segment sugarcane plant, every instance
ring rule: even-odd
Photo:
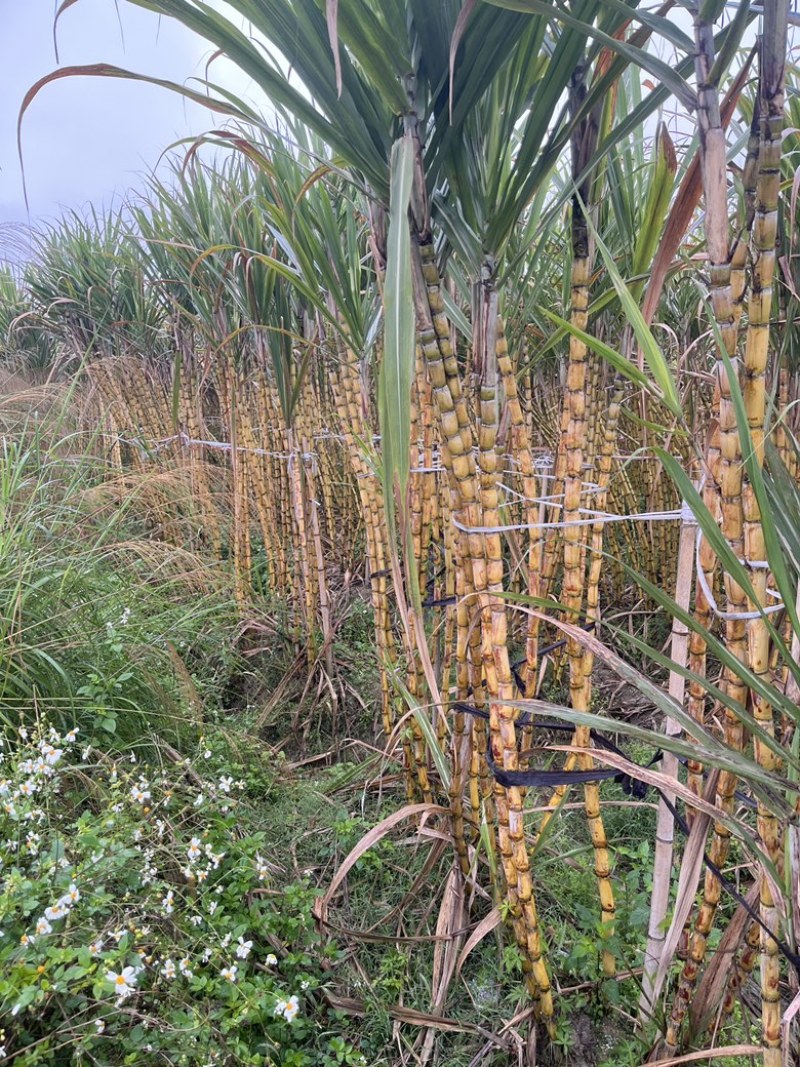
[[[792,943],[778,891],[791,883],[783,825],[794,807],[793,704],[779,685],[797,677],[793,542],[775,500],[794,498],[790,371],[779,375],[772,318],[776,302],[794,316],[794,282],[774,301],[776,267],[782,184],[791,183],[782,154],[788,21],[787,0],[765,2],[756,58],[743,46],[758,12],[743,1],[730,19],[722,2],[692,4],[693,34],[668,13],[614,0],[444,0],[435,6],[421,0],[231,0],[226,15],[200,0],[128,0],[183,23],[238,66],[272,102],[270,118],[212,82],[201,90],[147,78],[212,107],[227,123],[207,133],[131,218],[50,234],[24,282],[37,316],[96,392],[116,464],[184,463],[207,551],[233,562],[240,615],[252,613],[262,563],[268,593],[287,602],[294,651],[323,681],[333,676],[331,574],[366,556],[380,683],[380,722],[387,750],[400,753],[408,814],[441,816],[454,843],[452,894],[487,880],[491,899],[516,946],[536,1017],[556,1034],[552,970],[537,908],[536,857],[573,784],[582,787],[598,887],[599,969],[606,980],[616,972],[613,848],[604,828],[600,785],[610,750],[597,748],[596,666],[610,667],[636,686],[669,722],[662,771],[635,771],[667,793],[658,825],[666,842],[678,797],[693,831],[668,932],[669,872],[661,867],[651,918],[641,1016],[664,1033],[656,1055],[674,1056],[703,1033],[717,964],[706,957],[733,836],[746,848],[758,881],[758,911],[750,907],[737,978],[715,986],[724,1013],[760,952],[763,1062],[776,1067],[789,1046],[781,1027],[781,947]],[[604,609],[633,591],[673,621],[673,661],[639,637],[613,628]],[[531,751],[549,736],[531,721],[540,714],[567,721],[574,733],[538,819],[526,811],[527,790],[542,787]],[[29,90],[22,113],[48,83],[63,76],[139,76],[98,65],[57,71]],[[682,145],[655,116],[670,100],[697,129]],[[765,467],[772,381],[779,451]],[[630,664],[637,660],[671,673],[668,693]],[[448,919],[454,943],[464,944],[465,917],[457,908]],[[736,807],[741,785],[757,807],[754,821]],[[684,938],[687,956],[672,991],[668,979]],[[568,700],[546,697],[567,669]],[[707,831],[711,834],[702,891],[694,908]],[[677,758],[688,760],[687,785],[677,779]],[[656,732],[628,726],[629,734],[654,741]],[[165,514],[163,535],[182,536]]]

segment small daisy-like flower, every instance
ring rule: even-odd
[[[279,999],[276,1003],[274,1009],[274,1014],[277,1016],[283,1015],[287,1007],[287,1000]]]
[[[236,981],[238,966],[234,964],[227,968],[223,968],[220,973],[221,977],[232,983]]]
[[[44,916],[38,920],[35,928],[37,935],[42,936],[46,935],[52,932],[52,927],[49,921]]]
[[[20,944],[27,947],[28,946],[34,944],[36,939],[34,935],[23,934],[20,938]]]
[[[75,741],[79,732],[79,728],[75,727],[66,733],[64,740],[71,744]]]
[[[19,787],[20,794],[27,797],[32,796],[35,791],[35,783],[29,779],[22,783]]]
[[[174,892],[170,889],[162,900],[162,905],[166,914],[171,914],[174,910]]]
[[[57,764],[63,754],[63,750],[56,748],[50,744],[42,745],[42,754],[48,767],[52,768]]]
[[[309,987],[309,983],[306,979],[301,982],[301,990],[303,991],[307,991]]]
[[[256,868],[259,881],[266,881],[269,877],[269,869],[264,858],[257,854],[256,857]]]
[[[283,1015],[287,1022],[291,1023],[297,1015],[299,1011],[299,1001],[297,995],[292,995],[287,1002],[283,1011]]]
[[[230,792],[233,781],[232,776],[221,776],[219,784],[219,789],[226,794]]]
[[[276,966],[278,962],[277,958],[272,952],[266,956],[265,962],[266,966]]]
[[[221,948],[226,948],[230,945],[232,935],[229,932],[222,940],[220,944]]]
[[[212,754],[211,750],[207,749],[206,749],[203,754],[204,759],[210,759]]]
[[[97,1034],[102,1034],[106,1027],[105,1021],[101,1019],[97,1019],[94,1024],[96,1029]]]
[[[68,907],[77,903],[80,899],[80,891],[75,883],[71,883],[67,891],[61,898],[60,903],[62,903]]]
[[[235,951],[236,956],[241,959],[247,959],[252,949],[252,940],[245,941],[242,935],[238,939],[238,945]]]
[[[205,798],[203,793],[198,794],[198,795],[193,803],[193,807],[201,807],[205,802]]]
[[[197,926],[201,925],[203,921],[203,917],[199,915],[190,916],[189,921],[192,925]]]
[[[56,921],[62,919],[67,915],[69,910],[61,900],[55,904],[46,908],[44,914],[45,918],[52,921]]]
[[[113,985],[119,998],[122,999],[134,992],[138,975],[138,969],[132,966],[124,967],[121,972],[108,971],[105,979]]]
[[[197,860],[202,854],[200,846],[201,843],[199,838],[193,837],[191,840],[190,845],[187,851],[187,854],[190,860]]]
[[[190,962],[189,958],[184,958],[179,961],[179,970],[183,976],[189,979],[193,978],[193,973],[190,967]]]
[[[99,955],[102,951],[104,942],[102,938],[100,938],[89,944],[89,949],[90,953],[93,957]]]
[[[218,901],[213,901],[215,902],[210,903],[208,908],[209,914],[213,916],[218,907]]]
[[[171,980],[175,978],[177,971],[175,964],[171,959],[166,959],[162,965],[162,972],[167,979]]]
[[[151,798],[151,794],[150,790],[146,788],[146,783],[141,783],[132,787],[131,792],[131,796],[133,800],[143,805]]]

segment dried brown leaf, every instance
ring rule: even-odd
[[[438,814],[449,817],[450,809],[430,803],[420,803],[405,806],[379,822],[366,833],[348,855],[336,872],[326,893],[315,902],[314,909],[315,918],[322,923],[326,923],[328,909],[333,898],[349,872],[364,854],[396,826],[407,819]]]

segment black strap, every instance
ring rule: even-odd
[[[638,798],[646,796],[649,785],[629,774],[609,768],[597,768],[587,771],[511,771],[498,767],[491,752],[491,746],[487,746],[487,764],[498,783],[505,787],[547,788],[613,779],[621,783],[625,792]],[[704,851],[703,864],[719,881],[722,889],[743,908],[751,919],[774,940],[779,951],[800,975],[800,956],[770,930],[762,920],[759,913],[753,908]],[[576,726],[569,724],[533,721],[524,713],[515,721],[515,725],[530,725],[538,728],[573,733]],[[676,826],[687,837],[691,829],[676,807],[659,787],[654,787],[672,815]],[[597,731],[589,730],[593,740],[601,747],[625,758],[631,762],[624,752],[609,739]],[[452,706],[460,711],[485,719],[490,718],[487,712],[459,702]],[[664,753],[659,749],[647,764],[635,766],[647,768],[658,762]],[[740,801],[755,809],[755,801],[737,791],[735,795]],[[677,756],[679,762],[685,764],[687,760]]]
[[[591,772],[555,771],[551,772],[531,771],[506,771],[494,765],[500,784],[536,788],[575,784],[595,780],[613,779],[621,784],[625,793],[638,799],[646,797],[649,788],[648,784],[626,772],[601,769]],[[618,755],[637,766],[648,768],[659,762],[664,754],[660,748],[646,764],[637,764],[609,738],[592,728],[589,735],[598,746]],[[515,726],[530,726],[537,729],[558,732],[574,733],[575,725],[548,721],[533,720],[529,714],[523,712],[514,722]],[[456,710],[487,721],[490,717],[488,712],[463,702],[454,702],[451,706]],[[755,800],[738,790],[734,794],[739,802],[753,810],[757,808]],[[539,784],[534,778],[545,773],[552,776]],[[675,756],[684,767],[688,764],[688,758]],[[514,775],[514,780],[502,781],[500,775]],[[595,774],[595,778],[575,777],[583,774]]]

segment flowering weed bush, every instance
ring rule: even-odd
[[[246,797],[250,782],[202,741],[195,759],[148,765],[83,744],[76,730],[61,734],[45,722],[7,732],[0,750],[0,946],[0,1062],[23,1067],[40,1064],[278,1065],[288,1067],[365,1063],[357,1049],[326,1031],[321,994],[328,952],[320,946],[310,915],[314,892],[300,883],[279,888],[277,869],[264,854],[264,835],[251,831],[256,814]]]

